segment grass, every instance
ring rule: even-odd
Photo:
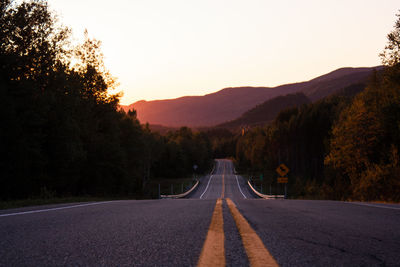
[[[189,190],[195,184],[196,180],[192,178],[176,178],[174,179],[155,179],[150,182],[150,186],[152,194],[152,196],[157,197],[158,197],[158,186],[160,186],[160,194],[163,195],[167,195],[180,194],[185,192]]]
[[[254,188],[260,193],[270,195],[268,194],[277,195],[283,195],[284,193],[284,184],[279,184],[275,182],[273,184],[269,181],[272,180],[265,177],[261,180],[258,176],[251,176],[251,183]],[[249,180],[250,176],[248,175],[240,175],[242,176],[247,180]]]
[[[389,201],[375,200],[365,201],[354,199],[348,199],[345,201],[350,202],[359,202],[375,204],[400,204],[400,200],[399,202],[393,201]]]
[[[295,184],[287,184],[288,199],[309,200],[332,200],[336,201],[359,202],[377,204],[400,204],[400,202],[393,201],[371,200],[368,201],[364,200],[347,198],[345,199],[339,199],[331,198],[318,194],[318,189],[310,191],[309,189],[307,192],[307,189],[300,194],[294,191]],[[270,183],[271,179],[265,178],[262,180],[257,176],[253,175],[241,174],[247,181],[251,176],[251,183],[254,188],[260,193],[269,195],[271,191],[272,195],[284,195],[284,184]]]
[[[19,208],[23,207],[36,206],[53,204],[74,203],[81,202],[104,201],[115,200],[116,198],[105,198],[95,197],[86,196],[82,197],[65,197],[43,198],[35,198],[16,200],[4,201],[0,201],[0,210],[4,209]]]
[[[160,183],[161,194],[180,194],[190,189],[195,183],[195,179],[191,178],[181,178],[179,179],[155,179],[151,181],[147,187],[148,194],[142,195],[138,195],[135,197],[102,197],[82,196],[60,197],[53,197],[54,194],[50,196],[39,198],[41,197],[22,199],[18,200],[0,201],[0,210],[33,206],[47,205],[52,204],[74,203],[81,202],[106,201],[125,199],[141,199],[158,198],[158,186]]]

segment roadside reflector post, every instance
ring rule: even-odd
[[[158,184],[158,199],[161,199],[160,188],[160,184]]]
[[[287,183],[285,183],[284,192],[284,198],[287,199]]]

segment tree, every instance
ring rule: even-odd
[[[164,176],[171,177],[184,177],[192,174],[192,165],[197,164],[202,172],[207,170],[211,161],[211,144],[206,136],[184,128],[165,137],[152,133],[148,126],[141,126],[134,111],[126,113],[118,109],[120,95],[109,93],[116,85],[116,80],[108,71],[104,64],[100,41],[89,38],[86,31],[84,42],[74,47],[70,43],[69,29],[58,26],[56,17],[50,12],[46,1],[40,0],[19,3],[9,0],[2,0],[0,6],[0,151],[4,159],[0,163],[2,173],[0,177],[0,200],[33,197],[82,195],[105,196],[123,196],[146,195],[146,186],[151,178]]]
[[[398,18],[394,26],[394,30],[387,35],[388,42],[384,50],[380,55],[382,62],[384,65],[392,67],[399,64],[400,62],[400,13],[396,15]]]
[[[381,75],[375,74],[371,82],[363,92],[356,96],[350,107],[344,110],[333,128],[333,135],[330,146],[331,150],[325,161],[327,167],[332,168],[346,180],[353,198],[364,200],[400,200],[399,192],[400,188],[400,179],[398,175],[400,169],[398,152],[400,147],[400,61],[400,15],[397,15],[398,19],[395,25],[395,30],[388,34],[388,44],[381,55],[385,68]]]

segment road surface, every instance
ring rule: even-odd
[[[400,205],[356,203],[329,201],[283,200],[266,200],[255,198],[242,177],[235,175],[232,163],[227,160],[218,160],[212,174],[203,178],[198,188],[188,199],[134,200],[55,205],[7,210],[0,211],[0,266],[188,266],[198,266],[220,265],[235,266],[264,265],[267,260],[271,265],[292,266],[400,266]]]

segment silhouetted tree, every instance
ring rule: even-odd
[[[193,133],[188,129],[182,129],[166,138],[153,133],[139,122],[134,111],[126,113],[118,110],[119,95],[110,95],[110,90],[116,87],[116,82],[104,65],[99,41],[89,38],[86,31],[83,43],[74,47],[70,43],[69,29],[58,26],[57,20],[50,12],[46,1],[41,0],[18,3],[6,0],[0,4],[0,147],[4,160],[0,161],[0,199],[11,199],[41,196],[87,195],[110,196],[147,194],[143,191],[150,178],[167,173],[171,178],[191,175],[194,161],[205,171],[212,160],[208,142],[203,136]],[[168,159],[168,153],[176,155]]]

